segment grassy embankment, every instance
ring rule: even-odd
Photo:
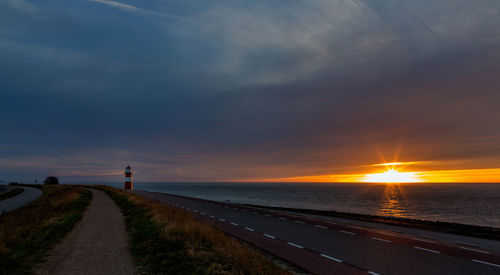
[[[21,188],[14,188],[16,189],[12,189],[2,194],[0,194],[0,201],[8,199],[17,195],[25,191]]]
[[[43,193],[38,199],[20,208],[4,214],[0,216],[0,274],[20,274],[31,273],[35,264],[43,262],[51,248],[52,248],[68,234],[82,217],[92,197],[92,193],[84,188],[68,186],[38,186],[42,189]]]
[[[131,251],[137,266],[142,273],[165,274],[289,274],[260,251],[243,244],[220,231],[213,228],[209,225],[196,221],[190,213],[128,193],[109,187],[98,187],[103,190],[118,204],[126,218],[126,223],[130,238]]]

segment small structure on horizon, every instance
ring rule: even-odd
[[[128,165],[125,170],[125,184],[124,189],[127,190],[133,190],[132,175],[133,174],[130,165]]]
[[[45,185],[58,185],[59,183],[58,177],[52,176],[48,176],[50,177],[45,177],[47,178],[43,181]]]

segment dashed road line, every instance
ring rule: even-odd
[[[251,228],[245,227],[245,229],[251,231],[255,231],[255,230]]]
[[[413,238],[414,240],[430,243],[434,243],[434,241],[425,239],[417,238]]]
[[[291,242],[286,242],[290,245],[298,248],[304,248],[301,246]]]
[[[455,243],[459,245],[463,245],[473,247],[478,247],[478,245],[471,243],[456,241]]]
[[[498,267],[500,267],[500,265],[495,264],[491,263],[478,260],[472,259],[472,261],[484,264],[493,266]]]
[[[340,232],[352,235],[355,235],[356,233],[348,231],[340,230]]]
[[[220,221],[225,222],[225,219],[219,218]]]
[[[239,226],[239,224],[232,222],[230,223],[235,226]]]
[[[265,236],[269,238],[275,239],[277,238],[273,236],[268,234],[262,234]]]
[[[323,229],[327,229],[327,227],[320,225],[313,225],[316,227]]]
[[[380,275],[378,273],[371,271],[366,272],[372,275]]]
[[[214,216],[212,215],[208,216],[211,218],[214,218]]]
[[[338,223],[332,222],[327,222],[327,223],[335,225],[336,224]]]
[[[199,213],[202,215],[203,215],[207,214],[204,212]]]
[[[372,239],[376,240],[390,243],[391,242],[393,241],[388,240],[375,237],[372,237]]]
[[[321,256],[328,259],[341,263],[342,261],[336,258],[329,256],[325,254],[320,254],[320,256]]]
[[[441,252],[434,250],[428,249],[416,246],[413,247],[416,249],[422,250],[426,251],[439,254]]]
[[[490,252],[486,251],[484,251],[476,249],[466,247],[460,246],[461,249],[463,249],[477,252],[486,254],[490,254]]]

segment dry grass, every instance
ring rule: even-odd
[[[0,216],[0,274],[23,273],[30,273],[32,265],[43,260],[46,252],[50,249],[68,233],[69,233],[76,224],[81,218],[91,199],[91,192],[80,187],[64,186],[42,186],[43,193],[41,197],[34,201],[20,208],[4,214]]]
[[[148,199],[108,187],[103,187],[120,206],[127,217],[127,223],[128,229],[131,233],[131,241],[150,243],[145,247],[132,243],[132,253],[136,258],[137,264],[142,265],[145,273],[153,273],[212,274],[289,274],[261,252],[232,238],[226,234],[206,224],[196,221],[190,213],[169,206],[165,204],[154,202]],[[130,228],[130,225],[143,226],[144,221],[137,225],[129,218],[130,214],[125,202],[119,202],[119,197],[126,198],[131,207],[137,207],[141,208],[149,221],[157,226],[149,229],[158,231],[150,234],[158,234],[161,239],[153,242],[162,244],[158,249],[171,251],[165,254],[164,251],[157,251],[148,240],[142,239],[146,236],[134,237],[134,228]],[[162,257],[153,256],[148,259],[148,253],[162,254]],[[147,259],[137,259],[139,256]],[[172,267],[173,263],[178,267]],[[137,247],[138,251],[134,251]],[[145,249],[149,251],[141,251]]]

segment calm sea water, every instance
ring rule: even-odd
[[[134,189],[175,194],[220,201],[228,200],[232,202],[262,205],[337,211],[411,218],[495,227],[500,229],[500,184],[376,184],[342,183],[185,183],[134,183]],[[122,188],[123,183],[110,185]]]

